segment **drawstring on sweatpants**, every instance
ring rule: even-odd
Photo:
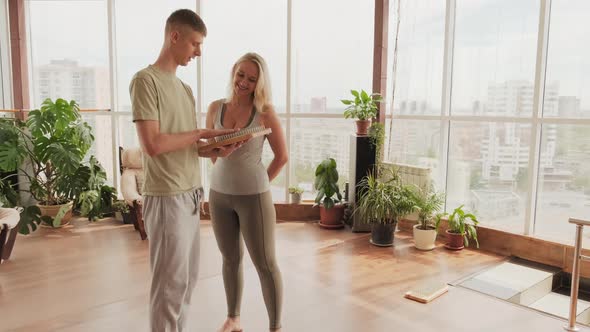
[[[203,207],[204,203],[202,199],[204,192],[203,188],[200,188],[196,189],[192,196],[195,207],[193,214],[198,214],[199,212],[199,210],[203,210]]]

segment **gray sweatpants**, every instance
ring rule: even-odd
[[[150,324],[152,332],[175,332],[188,331],[186,321],[192,293],[197,281],[198,275],[200,245],[199,240],[199,205],[200,195],[198,191],[193,191],[173,196],[144,196],[143,213],[145,226],[149,242],[150,263],[152,274],[152,278],[150,294]]]

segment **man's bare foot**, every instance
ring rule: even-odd
[[[240,318],[238,317],[227,317],[227,318],[222,326],[218,331],[219,332],[242,332],[241,324],[240,322]]]

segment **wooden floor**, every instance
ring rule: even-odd
[[[506,258],[487,253],[468,250],[453,253],[439,246],[432,253],[414,250],[410,234],[396,233],[395,248],[379,248],[369,244],[368,234],[354,234],[347,230],[329,231],[318,228],[316,223],[279,223],[277,230],[279,262],[285,285],[283,323],[285,332],[345,331],[350,332],[383,331],[561,331],[564,321],[461,288],[451,287],[449,293],[426,306],[403,298],[403,293],[421,281],[435,279],[451,282],[498,263]],[[61,230],[42,229],[31,236],[18,238],[11,260],[0,266],[0,331],[147,331],[147,309],[149,284],[148,243],[141,240],[132,227],[112,220],[104,220],[88,225],[81,221]],[[225,317],[225,302],[220,271],[221,261],[209,222],[204,221],[202,227],[202,254],[200,279],[191,309],[191,331],[214,331]],[[267,330],[267,318],[256,273],[249,260],[246,264],[242,319],[245,332],[259,332]]]

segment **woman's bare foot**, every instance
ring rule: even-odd
[[[226,321],[224,323],[220,329],[219,328],[218,332],[242,332],[241,324],[240,322],[240,318],[238,317],[227,317]]]

